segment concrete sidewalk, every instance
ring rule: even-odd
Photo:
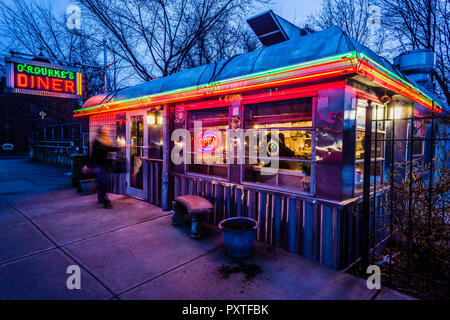
[[[294,254],[258,242],[252,256],[242,261],[258,265],[263,271],[248,282],[243,273],[233,273],[227,278],[219,271],[222,265],[235,265],[236,261],[226,255],[221,235],[215,227],[207,227],[205,235],[201,240],[190,240],[188,226],[172,227],[169,213],[146,202],[124,196],[110,195],[115,209],[107,210],[96,202],[96,195],[86,196],[79,195],[70,185],[70,177],[63,175],[69,170],[19,159],[0,159],[0,299],[220,299],[232,300],[241,299],[407,299],[407,297],[387,288],[379,290],[368,290],[364,280],[323,266]],[[81,290],[69,290],[66,285],[67,269],[71,265],[78,265],[81,269]]]

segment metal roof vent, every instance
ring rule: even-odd
[[[418,83],[420,85],[427,89],[432,90],[431,75],[435,70],[436,62],[436,56],[435,52],[425,49],[418,49],[402,53],[394,59],[394,65],[398,68],[411,79]]]
[[[247,19],[247,22],[260,41],[265,46],[269,46],[305,35],[315,32],[307,26],[303,29],[296,26],[290,22],[277,15],[271,10],[270,10]]]

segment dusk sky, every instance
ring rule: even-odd
[[[273,11],[288,20],[295,23],[299,23],[309,15],[319,10],[322,2],[322,0],[272,0],[273,4],[269,6]]]
[[[270,9],[284,18],[293,23],[303,25],[305,20],[307,16],[319,10],[322,2],[322,0],[272,0],[270,5],[268,7],[266,6],[260,10],[255,10],[254,14]],[[53,2],[55,6],[54,7],[56,11],[63,11],[70,5],[74,3],[74,1],[68,0],[37,0],[43,2]],[[12,48],[4,48],[9,45],[3,41],[0,41],[0,51],[6,51]],[[0,0],[1,1],[8,4],[11,4],[15,1],[11,0]]]

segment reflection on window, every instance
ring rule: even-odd
[[[378,130],[384,130],[385,126],[385,107],[383,106],[372,103],[372,129],[374,132],[377,124],[378,126]],[[360,129],[365,129],[366,113],[367,102],[363,100],[359,99],[356,112],[356,127]]]
[[[245,129],[253,129],[256,137],[253,144],[246,140],[246,164],[244,170],[243,181],[295,189],[307,192],[312,192],[311,185],[311,179],[313,148],[312,142],[313,138],[312,98],[297,99],[245,105]],[[279,169],[270,171],[270,162],[274,154],[278,154],[279,160]],[[279,135],[278,139],[271,137],[271,130],[278,130]]]
[[[257,104],[246,105],[245,110],[245,127],[253,129],[272,128],[291,128],[312,127],[312,99],[309,98],[308,98],[269,102]]]
[[[214,108],[216,109],[188,111],[188,129],[191,135],[191,164],[187,166],[187,171],[208,175],[227,178],[228,174],[228,170],[226,154],[227,141],[226,130],[228,127],[228,108]]]
[[[414,119],[414,139],[412,142],[412,149],[413,157],[422,156],[424,155],[424,148],[425,126],[425,121],[420,119],[416,119],[415,121]]]
[[[371,159],[380,158],[384,158],[384,139],[385,137],[384,133],[377,133],[379,134],[372,133],[371,154]],[[356,151],[355,156],[356,160],[364,160],[364,148],[365,132],[361,131],[356,131]],[[376,149],[375,147],[376,144]]]
[[[357,131],[356,134],[356,160],[364,160],[364,141],[365,133],[360,131]]]
[[[377,185],[382,183],[382,175],[384,163],[385,133],[384,131],[385,127],[385,107],[376,104],[372,104],[372,137],[370,145],[371,145],[371,186],[373,186],[376,180]],[[356,130],[355,134],[356,138],[355,145],[355,160],[354,183],[354,194],[361,193],[363,190],[364,164],[364,159],[365,151],[364,147],[365,141],[365,121],[367,102],[364,100],[359,99],[356,112]]]
[[[116,138],[115,145],[118,146],[122,146],[126,145],[126,114],[124,113],[119,113],[118,115],[117,113],[116,128]],[[126,156],[126,149],[124,148],[120,148],[117,152],[117,156],[120,158],[125,158]]]
[[[275,152],[277,152],[280,158],[293,158],[309,160],[311,159],[311,143],[312,135],[311,131],[303,130],[280,130],[278,139],[271,139],[271,131],[258,131],[254,130],[254,136],[257,142],[253,146],[249,143],[249,139],[246,140],[246,156],[252,155],[259,156],[263,154],[269,156]],[[263,153],[259,153],[261,148],[266,148]],[[262,139],[262,135],[266,135],[266,138]],[[248,149],[253,148],[253,151]]]
[[[375,182],[375,180],[377,185],[381,185],[383,177],[383,161],[372,161],[371,164],[371,171],[370,169],[371,177],[370,175],[371,179],[370,183],[372,187],[373,186]],[[364,175],[364,163],[362,162],[360,163],[356,163],[355,166],[355,176],[354,174],[355,179],[354,184],[355,182],[355,193],[360,193],[363,191]]]
[[[149,146],[148,154],[149,159],[163,159],[163,114],[162,110],[155,110],[147,113],[148,138],[148,148]]]
[[[244,180],[246,181],[283,187],[299,189],[307,192],[311,192],[311,163],[305,162],[284,161],[280,161],[280,169],[271,173],[269,168],[266,168],[262,165],[254,166],[246,165],[244,169]]]

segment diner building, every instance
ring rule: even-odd
[[[400,57],[395,65],[383,59],[336,27],[316,32],[308,28],[300,29],[269,11],[248,20],[249,24],[263,44],[261,49],[110,93],[93,97],[74,113],[74,117],[89,117],[91,139],[99,125],[106,126],[113,141],[129,145],[121,155],[127,160],[127,172],[109,174],[110,191],[144,199],[169,211],[173,199],[179,195],[193,194],[207,197],[215,205],[215,213],[209,222],[216,225],[225,217],[246,216],[259,220],[258,239],[334,268],[344,268],[358,259],[358,215],[354,211],[354,204],[362,200],[364,161],[365,111],[369,102],[372,106],[374,118],[380,120],[401,118],[413,114],[417,117],[433,114],[442,115],[449,111],[426,87],[430,70],[402,71],[405,63]],[[372,129],[380,141],[374,149],[372,161],[377,170],[373,170],[372,182],[381,184],[388,170],[390,147],[385,141],[392,133],[391,121],[379,121]],[[427,143],[425,139],[414,148],[414,156],[426,158]],[[408,120],[395,126],[395,135],[408,137]],[[260,153],[262,136],[278,131],[278,139],[269,137],[264,147],[267,153]],[[182,154],[182,162],[173,161],[174,148],[187,145]],[[278,154],[278,169],[269,174],[272,151]],[[224,134],[241,130],[256,136],[253,144],[247,136]],[[434,53],[419,51],[407,54],[428,58]],[[395,156],[400,162],[408,153],[402,150]],[[183,129],[190,134],[179,138],[177,129]],[[419,130],[424,138],[428,133],[427,127]],[[381,232],[377,241],[382,242],[386,234]],[[249,148],[258,149],[257,157]],[[240,145],[244,151],[240,154],[236,150]],[[201,130],[195,123],[201,123]]]

